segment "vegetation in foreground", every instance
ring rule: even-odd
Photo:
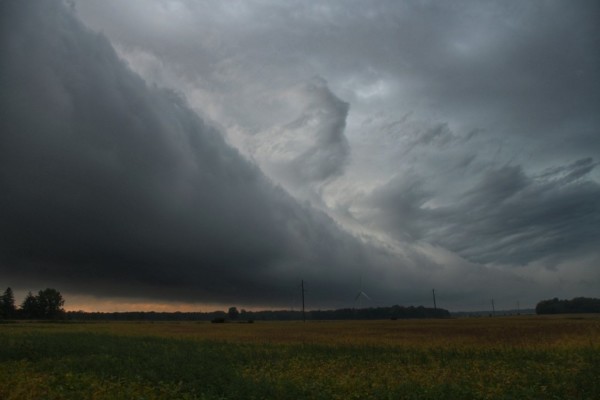
[[[528,317],[443,320],[324,322],[288,322],[244,324],[174,323],[8,323],[0,325],[0,399],[367,399],[600,399],[600,382],[597,375],[600,368],[600,320],[597,316],[580,318],[550,317]]]

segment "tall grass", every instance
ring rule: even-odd
[[[0,325],[0,399],[363,399],[600,399],[600,384],[598,379],[600,368],[600,319],[534,318],[492,318],[475,320],[350,322],[225,324],[172,323],[10,324]]]

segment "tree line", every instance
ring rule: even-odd
[[[423,307],[405,307],[396,305],[389,307],[381,307],[354,309],[350,308],[331,310],[314,310],[306,311],[305,316],[300,310],[274,310],[248,311],[244,309],[239,310],[235,307],[230,307],[228,311],[196,312],[97,312],[72,311],[67,312],[65,317],[70,320],[123,320],[172,321],[217,321],[221,322],[230,321],[301,321],[304,317],[308,320],[370,320],[393,319],[434,318],[450,318],[449,310]]]
[[[600,313],[600,299],[596,298],[577,297],[570,300],[561,300],[557,298],[542,301],[537,304],[536,309],[536,314],[554,314],[577,313]]]
[[[239,311],[236,307],[230,307],[228,311],[200,312],[94,312],[72,311],[67,312],[63,309],[64,300],[60,292],[55,289],[49,288],[40,291],[35,295],[29,292],[19,307],[16,306],[13,291],[9,286],[0,298],[0,319],[58,319],[81,320],[122,320],[187,321],[240,320],[252,321],[297,320],[342,320],[357,319],[361,320],[427,318],[446,318],[451,317],[449,311],[441,308],[413,307],[405,307],[397,305],[389,307],[376,307],[356,309],[350,308],[331,310],[310,310],[303,314],[302,311],[282,310],[247,311],[243,309]]]
[[[64,300],[60,292],[52,288],[41,290],[35,295],[29,292],[19,307],[16,307],[13,290],[9,286],[0,297],[0,319],[60,319],[83,320],[188,320],[205,321],[218,319],[241,320],[301,320],[305,318],[309,320],[336,320],[357,319],[361,320],[378,319],[442,318],[447,318],[451,316],[448,310],[438,308],[394,306],[356,309],[349,308],[332,310],[314,310],[308,311],[304,314],[300,311],[288,310],[238,311],[236,307],[232,307],[226,312],[222,311],[206,312],[119,312],[109,313],[76,311],[67,313],[63,308]],[[577,297],[570,300],[561,300],[557,298],[542,301],[538,303],[535,310],[537,314],[590,313],[600,313],[600,299],[594,298]]]
[[[36,296],[31,292],[29,292],[19,307],[16,307],[13,290],[9,286],[0,298],[0,319],[59,319],[65,317],[65,312],[63,308],[64,304],[64,300],[60,292],[52,288],[40,290]]]

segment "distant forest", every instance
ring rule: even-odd
[[[537,304],[536,309],[536,314],[554,314],[577,313],[600,313],[600,299],[594,298],[577,297],[570,300],[561,300],[557,298],[542,301]]]
[[[432,318],[450,318],[449,311],[441,308],[407,307],[399,306],[353,309],[349,308],[333,310],[312,310],[307,312],[286,310],[248,311],[243,309],[239,312],[236,307],[230,307],[228,311],[200,312],[107,312],[65,311],[63,307],[65,301],[59,291],[49,288],[39,291],[36,296],[30,292],[20,306],[16,306],[13,292],[10,286],[0,297],[0,320],[25,319],[76,320],[100,321],[111,320],[185,321],[239,322],[284,320],[285,321],[298,320],[349,320],[353,319],[368,320],[391,319]]]
[[[289,310],[240,311],[235,307],[230,307],[228,311],[198,312],[101,312],[67,311],[63,310],[64,300],[61,294],[57,290],[49,288],[40,291],[34,296],[30,291],[20,307],[15,306],[14,296],[11,288],[7,288],[5,292],[0,296],[0,319],[48,319],[102,321],[111,320],[188,321],[234,322],[312,320],[371,320],[394,319],[437,318],[448,318],[452,315],[447,309],[395,305],[390,307],[361,308],[361,309],[348,308],[332,310],[311,310],[306,312]],[[535,310],[536,314],[600,313],[600,299],[594,298],[577,297],[570,300],[561,300],[557,298],[542,301],[538,303]]]
[[[231,322],[268,321],[280,320],[282,321],[303,320],[352,320],[407,319],[422,318],[450,318],[449,310],[421,307],[405,307],[396,305],[391,307],[383,307],[356,309],[351,308],[332,310],[314,310],[308,311],[303,315],[302,311],[281,310],[261,311],[248,311],[244,310],[238,311],[236,307],[231,307],[228,312],[223,311],[207,312],[118,312],[110,313],[77,311],[65,313],[68,320],[138,320],[161,321],[196,321]]]

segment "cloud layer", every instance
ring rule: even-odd
[[[600,221],[600,207],[597,200],[600,195],[600,185],[585,178],[596,165],[588,158],[534,177],[527,176],[519,166],[507,166],[486,172],[481,179],[452,205],[436,207],[427,206],[434,195],[427,191],[425,182],[417,176],[401,176],[374,192],[367,201],[374,213],[364,216],[365,223],[372,221],[381,228],[404,240],[421,240],[445,247],[474,262],[514,265],[524,265],[544,258],[551,265],[558,260],[566,260],[594,251],[600,240],[600,233],[597,228]]]
[[[149,86],[123,64],[105,38],[84,28],[60,3],[48,2],[27,6],[15,3],[3,3],[2,98],[0,184],[2,188],[0,258],[4,277],[68,285],[69,290],[96,294],[181,299],[210,302],[242,301],[247,304],[278,303],[289,300],[290,292],[302,278],[330,286],[331,294],[322,291],[315,294],[325,303],[337,297],[332,294],[349,283],[341,271],[355,271],[369,254],[361,242],[341,230],[327,215],[301,205],[272,183],[255,167],[224,142],[220,134],[203,123],[176,93]],[[325,124],[316,135],[326,142],[342,130],[343,118],[316,115]],[[302,164],[302,157],[320,157],[307,150],[291,161]],[[325,174],[336,168],[324,165]],[[343,102],[334,103],[344,112]],[[313,179],[323,179],[317,170]]]
[[[467,1],[447,3],[415,2],[234,2],[109,0],[101,2],[5,2],[1,4],[0,107],[0,272],[23,287],[54,284],[73,293],[179,301],[230,302],[268,306],[289,305],[301,278],[311,283],[313,306],[350,306],[362,276],[367,293],[381,303],[427,303],[432,286],[451,307],[481,307],[492,294],[497,301],[533,303],[543,297],[591,295],[599,283],[599,198],[600,55],[598,51],[600,6],[595,1],[509,4]]]

